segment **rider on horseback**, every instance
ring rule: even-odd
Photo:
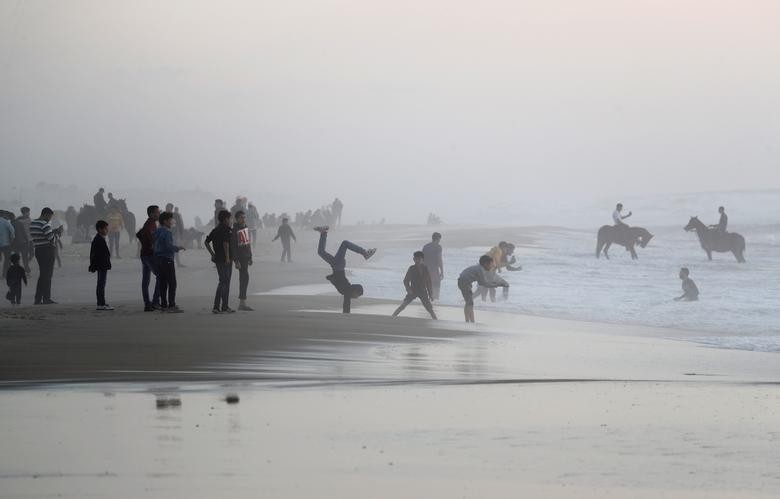
[[[724,234],[726,233],[728,224],[728,217],[725,212],[725,208],[721,205],[718,209],[720,216],[719,223],[716,225],[710,225],[709,228],[717,230],[719,233]]]
[[[627,228],[628,226],[623,220],[632,216],[632,211],[625,215],[621,214],[623,206],[622,203],[618,203],[612,215],[613,221],[615,226],[618,227],[622,226]]]

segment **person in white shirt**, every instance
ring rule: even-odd
[[[614,226],[628,226],[623,220],[632,216],[632,211],[625,215],[622,214],[622,210],[623,206],[622,203],[618,203],[615,210],[612,215]]]

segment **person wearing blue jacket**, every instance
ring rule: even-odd
[[[160,285],[160,296],[161,312],[166,313],[179,313],[183,311],[176,304],[175,299],[177,282],[176,277],[175,255],[180,251],[184,251],[186,248],[174,245],[173,235],[171,228],[173,221],[173,213],[167,211],[160,214],[159,221],[160,225],[155,232],[154,238],[154,254],[158,269]]]

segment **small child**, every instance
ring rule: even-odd
[[[19,305],[21,301],[22,282],[27,286],[27,280],[26,273],[23,267],[19,265],[20,255],[16,253],[10,255],[10,266],[6,273],[6,282],[9,288],[6,298],[9,300],[12,305]]]
[[[96,289],[97,305],[96,310],[101,311],[110,311],[115,309],[105,302],[105,290],[107,278],[107,273],[111,268],[111,256],[109,248],[106,242],[106,237],[109,232],[109,225],[105,220],[100,220],[95,224],[96,233],[91,244],[89,272],[93,273],[97,272],[97,282]]]
[[[375,254],[376,248],[366,250],[355,244],[347,240],[343,241],[335,255],[329,254],[326,250],[326,245],[329,226],[318,226],[313,229],[319,232],[320,236],[318,246],[318,255],[331,266],[332,273],[326,277],[343,296],[343,313],[348,314],[351,310],[351,300],[356,299],[363,295],[364,290],[362,286],[358,284],[351,284],[346,277],[345,269],[346,265],[346,254],[348,250],[361,254],[366,260]]]
[[[414,299],[419,298],[425,308],[433,319],[438,319],[432,307],[431,298],[433,295],[433,290],[431,278],[427,266],[423,263],[425,254],[421,251],[416,251],[413,255],[414,265],[409,267],[403,281],[407,294],[400,306],[393,312],[392,316],[396,318]]]
[[[463,270],[458,279],[458,287],[462,294],[465,301],[464,312],[466,322],[475,322],[472,284],[476,282],[481,286],[488,288],[504,287],[506,292],[510,285],[500,277],[496,276],[494,280],[489,282],[485,274],[494,268],[494,263],[492,258],[488,255],[481,256],[477,265],[470,266]]]
[[[698,301],[699,291],[694,281],[689,277],[690,273],[688,268],[682,267],[679,273],[679,277],[682,281],[682,285],[683,295],[674,298],[675,301]]]

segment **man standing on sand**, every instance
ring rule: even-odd
[[[56,256],[56,251],[55,246],[57,237],[62,231],[62,226],[55,230],[52,229],[50,222],[55,212],[46,206],[42,211],[39,219],[33,220],[30,225],[30,232],[35,248],[35,257],[38,263],[39,269],[39,275],[37,283],[34,302],[36,305],[47,304],[56,304],[51,298],[51,286]]]
[[[154,250],[155,233],[157,229],[157,221],[160,215],[160,208],[156,205],[151,205],[147,207],[147,213],[148,217],[143,226],[136,235],[141,245],[140,254],[142,266],[142,295],[144,302],[144,312],[150,312],[160,308],[160,284]],[[155,284],[153,298],[149,300],[149,286],[152,273],[155,277]]]
[[[422,250],[424,257],[425,264],[429,271],[432,285],[431,300],[438,300],[440,295],[440,288],[444,274],[442,254],[442,249],[440,242],[442,235],[437,231],[432,234],[432,241],[423,246]]]
[[[327,238],[329,227],[325,226],[323,227],[315,227],[314,230],[319,232],[320,236],[318,246],[318,255],[330,265],[332,270],[332,274],[326,277],[334,286],[343,297],[343,313],[349,314],[351,310],[351,300],[356,299],[363,295],[363,287],[358,284],[351,284],[346,277],[345,269],[346,265],[346,254],[348,250],[361,254],[366,260],[375,254],[376,248],[366,250],[359,246],[347,240],[343,241],[335,255],[327,254],[326,247]]]
[[[211,260],[216,266],[218,274],[218,284],[215,295],[213,311],[214,314],[227,313],[231,313],[235,311],[230,308],[228,303],[229,297],[230,284],[232,273],[232,259],[230,249],[232,234],[230,226],[231,216],[230,212],[226,210],[222,210],[218,215],[218,224],[205,239],[205,246],[211,256]]]
[[[252,311],[253,309],[246,304],[248,283],[249,283],[249,268],[252,264],[252,258],[251,235],[246,223],[247,217],[245,213],[239,210],[236,214],[235,221],[232,232],[231,247],[231,252],[236,269],[239,271],[239,311]]]
[[[410,266],[404,278],[403,283],[406,289],[407,293],[400,306],[393,312],[392,316],[396,318],[414,299],[419,298],[425,308],[435,321],[437,318],[432,306],[430,298],[432,290],[431,278],[427,266],[423,263],[424,255],[422,251],[416,251],[413,255],[414,265]]]
[[[160,214],[159,221],[159,226],[155,232],[154,251],[160,284],[161,313],[180,313],[183,311],[176,305],[176,293],[177,289],[176,270],[174,259],[174,255],[180,251],[184,251],[186,248],[174,244],[173,236],[171,229],[173,222],[173,214],[167,211]]]
[[[464,312],[466,322],[475,323],[472,283],[476,282],[481,286],[489,288],[502,287],[508,290],[509,284],[497,275],[495,280],[489,282],[486,278],[485,273],[491,270],[494,265],[492,258],[487,255],[482,255],[479,260],[479,264],[468,267],[461,272],[458,281],[458,287],[462,294],[465,301]]]
[[[282,224],[278,227],[277,235],[273,238],[272,242],[281,238],[283,249],[281,257],[281,262],[285,262],[285,255],[287,258],[287,262],[291,262],[291,239],[297,241],[296,237],[291,227],[288,222],[288,218],[282,218]]]

